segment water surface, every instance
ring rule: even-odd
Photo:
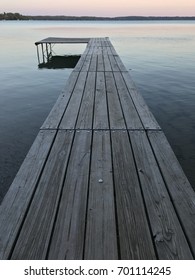
[[[36,51],[34,42],[47,37],[96,37],[100,36],[110,37],[114,46],[136,83],[140,91],[165,133],[191,183],[195,187],[195,112],[195,22],[191,21],[157,22],[132,22],[124,21],[120,22],[56,21],[38,21],[12,22],[0,21],[0,82],[1,86],[0,97],[0,201],[5,194],[33,141],[37,134],[39,129],[61,92],[70,74],[71,69],[38,69]],[[81,54],[86,45],[78,45],[63,45],[54,47],[55,54]]]

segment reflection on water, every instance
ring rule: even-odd
[[[27,22],[0,22],[0,44],[1,48],[0,57],[0,82],[1,86],[0,97],[0,180],[0,201],[8,188],[27,151],[30,147],[39,129],[63,88],[71,70],[67,69],[43,69],[39,71],[37,64],[36,50],[34,42],[47,37],[89,37],[108,36],[128,69],[145,99],[168,138],[184,170],[191,182],[195,187],[195,112],[195,81],[194,77],[195,69],[195,22],[79,22],[29,21]],[[72,45],[54,46],[56,54],[63,55],[82,54],[86,45]]]
[[[44,63],[40,63],[38,66],[41,70],[43,68],[52,69],[68,69],[66,68],[74,69],[79,59],[80,59],[80,55],[75,55],[63,56],[59,56],[55,55],[57,56],[52,56],[48,61]]]

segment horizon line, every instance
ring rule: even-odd
[[[172,16],[168,15],[128,15],[106,16],[87,15],[71,15],[57,14],[53,15],[49,14],[38,14],[34,15],[28,14],[22,14],[18,12],[2,12],[1,15],[12,14],[17,14],[24,17],[65,17],[70,18],[68,17],[81,18],[83,17],[88,18],[96,18],[109,19],[126,18],[195,18],[195,15],[191,16],[181,15],[176,15]]]

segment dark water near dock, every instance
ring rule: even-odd
[[[36,53],[34,42],[47,37],[96,37],[101,36],[110,37],[112,43],[128,69],[154,115],[164,131],[183,168],[191,183],[195,186],[195,77],[195,22],[82,22],[64,22],[36,21],[20,22],[0,22],[0,82],[1,86],[0,95],[0,202],[5,194],[42,124],[63,88],[72,69],[38,69]],[[55,52],[62,55],[73,54],[81,54],[86,45],[63,45],[54,47]]]

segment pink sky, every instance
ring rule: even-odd
[[[162,0],[164,1],[156,0],[89,0],[22,0],[1,0],[0,5],[0,12],[18,12],[23,14],[32,15],[76,15],[80,16],[84,15],[105,16],[118,16],[133,15],[174,16],[195,16],[195,0]]]

